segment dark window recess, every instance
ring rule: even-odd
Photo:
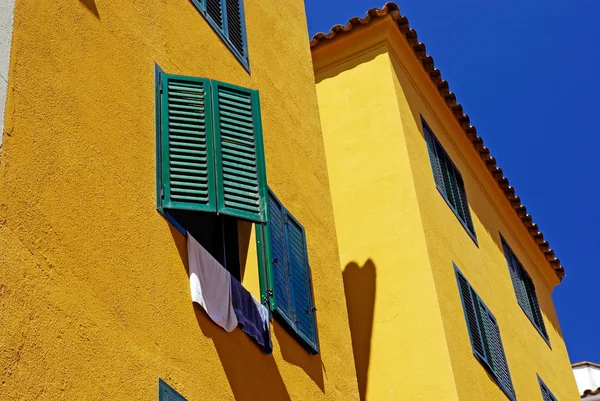
[[[501,237],[504,252],[518,303],[546,342],[549,344],[549,340],[536,292],[534,283],[530,276],[518,259],[503,237]]]
[[[427,145],[436,186],[451,208],[472,238],[476,240],[476,235],[470,211],[464,183],[461,174],[426,123],[423,121],[424,134]]]
[[[179,210],[172,210],[167,213],[173,218],[195,239],[240,282],[242,277],[240,265],[240,260],[238,234],[238,221],[233,217],[202,212],[187,211]]]
[[[486,306],[462,273],[454,266],[471,344],[474,354],[494,379],[499,386],[511,401],[515,401],[516,398],[501,338],[498,324],[495,318],[491,312]]]

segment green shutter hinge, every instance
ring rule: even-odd
[[[269,297],[273,297],[274,296],[273,289],[269,289],[267,290],[267,294]]]

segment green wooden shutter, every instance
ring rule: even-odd
[[[442,177],[442,172],[439,158],[437,154],[437,150],[435,144],[435,139],[429,129],[425,124],[424,126],[424,133],[427,145],[430,158],[431,165],[434,176],[435,183],[439,190],[445,193],[445,189],[444,184]]]
[[[267,221],[267,193],[259,98],[257,91],[226,84],[218,81],[213,81],[212,88],[215,142],[218,212],[259,223]]]
[[[491,312],[484,306],[485,310],[484,319],[485,332],[488,339],[488,344],[490,351],[490,364],[498,382],[498,383],[511,399],[514,400],[515,394],[511,378],[508,367],[504,350],[500,335],[499,328],[495,319]]]
[[[484,334],[481,330],[481,319],[477,297],[466,279],[455,266],[455,270],[462,302],[468,330],[473,350],[476,356],[484,362],[487,363],[488,360]]]
[[[213,23],[217,25],[218,28],[222,30],[224,26],[223,15],[223,7],[222,0],[205,0],[205,8],[206,12],[211,19]]]
[[[543,401],[557,401],[557,399],[552,393],[538,375],[538,380],[540,387],[543,399]]]
[[[288,269],[284,223],[286,212],[282,205],[274,195],[269,193],[269,213],[270,219],[267,226],[269,233],[273,287],[273,297],[276,303],[272,306],[272,310],[278,313],[292,326],[295,319],[294,318],[293,309],[290,291],[290,275]]]
[[[319,349],[316,320],[310,268],[308,260],[305,231],[303,227],[283,206],[273,193],[269,191],[269,221],[267,225],[269,237],[271,263],[270,263],[273,291],[272,298],[275,302],[271,304],[271,308],[277,318],[281,318],[285,327],[294,334],[311,353],[318,353]]]
[[[305,232],[303,226],[287,212],[285,224],[286,240],[290,277],[290,285],[294,309],[295,321],[294,321],[297,332],[317,353],[318,351],[315,310],[313,299],[312,283],[307,250]]]
[[[161,379],[159,379],[159,393],[158,400],[161,401],[188,401],[170,386]]]
[[[540,333],[548,341],[548,336],[537,296],[534,283],[530,276],[525,272],[526,275],[525,280],[525,286],[529,303],[531,306],[532,314],[532,318]]]
[[[226,0],[227,35],[231,43],[241,56],[245,56],[246,51],[245,40],[245,32],[243,7],[242,0]]]
[[[216,211],[216,203],[214,179],[214,164],[211,117],[211,109],[209,91],[210,85],[209,80],[205,79],[163,74],[161,80],[161,170],[163,186],[162,193],[164,208],[204,211]]]

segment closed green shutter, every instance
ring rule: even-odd
[[[506,258],[518,303],[532,322],[547,343],[549,340],[536,292],[535,286],[533,281],[514,253],[510,248],[503,237],[501,237],[505,256]]]
[[[211,19],[214,24],[216,24],[219,29],[223,29],[224,25],[223,18],[223,9],[222,0],[204,0],[205,2],[206,12]]]
[[[543,399],[543,401],[557,401],[557,399],[552,393],[538,375],[538,380],[540,387]]]
[[[295,324],[298,334],[302,336],[314,349],[318,349],[317,342],[315,316],[315,308],[313,302],[312,284],[307,251],[304,228],[288,213],[286,216],[286,238],[290,276],[290,284],[295,315]]]
[[[427,145],[436,186],[462,224],[476,243],[474,226],[469,206],[464,182],[461,174],[431,130],[424,120],[422,120],[424,135]]]
[[[545,325],[541,311],[535,288],[533,281],[529,275],[526,275],[525,280],[525,287],[527,291],[527,295],[532,312],[534,322],[537,327],[540,331],[542,335],[545,339],[548,339],[548,335],[546,330]]]
[[[186,399],[161,379],[159,379],[159,392],[158,401],[186,401]]]
[[[161,117],[162,173],[163,208],[203,211],[216,211],[213,157],[213,145],[211,131],[210,80],[163,74],[161,80]]]
[[[487,351],[485,348],[485,342],[484,333],[481,332],[481,324],[480,323],[481,317],[477,298],[465,277],[456,268],[455,270],[457,279],[468,329],[473,351],[478,358],[487,363]]]
[[[243,7],[242,0],[226,0],[227,33],[229,39],[234,48],[238,51],[241,56],[245,56],[245,30],[243,18]]]
[[[249,63],[247,45],[245,17],[244,13],[243,0],[190,0],[194,6],[198,9],[232,53],[240,62],[247,71],[249,71]]]
[[[283,206],[273,193],[269,192],[269,221],[267,225],[269,238],[271,263],[270,263],[274,304],[271,305],[276,317],[282,318],[285,327],[298,337],[310,352],[319,353],[316,319],[310,269],[306,244],[306,235],[303,227]]]
[[[490,360],[492,369],[496,376],[498,383],[512,400],[515,398],[514,390],[505,355],[503,346],[500,335],[499,328],[495,319],[489,310],[485,307],[485,317],[484,322],[486,334],[489,340],[488,340],[490,352]]]
[[[510,400],[515,401],[515,394],[502,342],[498,325],[496,319],[475,291],[455,265],[455,269],[468,329],[474,354],[491,374]]]
[[[442,174],[439,157],[438,156],[434,138],[428,127],[424,124],[424,133],[427,145],[430,158],[431,165],[434,176],[435,183],[438,189],[445,194],[445,188],[444,183],[442,178]]]
[[[258,92],[253,90],[213,81],[212,86],[212,93],[214,109],[214,124],[218,210],[222,214],[230,215],[255,222],[267,222],[266,210],[267,196],[261,119]]]

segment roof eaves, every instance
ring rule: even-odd
[[[469,116],[463,112],[463,107],[457,102],[456,95],[450,91],[448,82],[442,79],[441,72],[434,65],[434,58],[426,54],[426,46],[418,40],[417,32],[409,26],[408,19],[400,14],[399,6],[392,2],[387,2],[381,9],[375,8],[368,10],[365,18],[353,17],[344,25],[337,24],[331,28],[329,33],[318,33],[314,35],[310,43],[311,49],[324,42],[335,38],[338,34],[352,31],[354,27],[368,24],[373,20],[390,14],[397,24],[400,31],[404,34],[431,80],[457,120],[466,135],[490,172],[512,207],[548,262],[552,267],[560,281],[565,275],[564,268],[539,229],[538,225],[534,223],[531,215],[527,213],[526,207],[521,204],[521,199],[515,194],[515,190],[504,175],[502,169],[497,166],[495,158],[491,156],[489,149],[484,146],[482,137],[478,136],[476,127],[471,125]]]

